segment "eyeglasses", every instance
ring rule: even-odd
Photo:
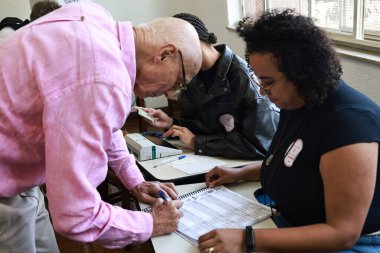
[[[263,84],[262,80],[253,73],[251,73],[250,76],[252,81],[258,86],[265,91],[266,94],[268,94],[270,93],[270,89],[274,86],[275,82],[275,80],[272,80],[268,82],[264,83]]]
[[[181,82],[177,82],[173,84],[172,90],[178,90],[178,89],[182,90],[186,90],[187,86],[186,79],[185,69],[183,61],[183,57],[181,52],[182,51],[178,50],[180,58],[182,71],[182,78]]]

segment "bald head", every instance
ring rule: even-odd
[[[148,62],[155,64],[167,64],[166,67],[177,66],[175,67],[178,71],[179,61],[179,50],[182,55],[183,64],[185,68],[186,82],[188,82],[197,74],[200,69],[202,61],[202,54],[199,39],[196,31],[192,25],[183,20],[171,17],[157,19],[147,24],[138,25],[134,27],[135,35],[136,53],[137,69],[138,67],[137,78],[137,84],[139,80],[140,69]],[[169,64],[163,61],[170,61],[174,64]],[[169,74],[168,68],[166,68],[167,72],[161,75]]]

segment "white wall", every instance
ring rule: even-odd
[[[136,24],[147,22],[158,17],[172,16],[173,15],[182,12],[187,12],[198,16],[203,20],[210,32],[212,32],[216,34],[218,38],[218,43],[226,43],[240,55],[243,55],[244,51],[244,45],[235,33],[226,29],[229,23],[227,7],[228,3],[232,4],[240,2],[240,0],[141,0],[137,1],[133,0],[94,0],[92,1],[98,3],[107,9],[118,20],[124,21],[127,20],[131,21]]]
[[[218,38],[218,43],[225,43],[229,45],[231,49],[241,56],[243,56],[244,50],[244,43],[233,31],[225,29],[229,23],[228,19],[227,4],[238,4],[239,0],[93,0],[93,2],[99,3],[108,10],[117,20],[124,21],[131,21],[136,24],[146,22],[158,17],[171,16],[180,12],[188,12],[197,15],[204,21],[210,32],[214,32]],[[347,82],[373,99],[380,104],[380,94],[379,90],[380,80],[380,65],[366,62],[344,56],[341,57],[344,72],[343,77]],[[29,0],[2,0],[0,3],[0,19],[9,16],[15,16],[24,19],[28,18],[30,11]]]
[[[379,104],[380,104],[380,65],[365,62],[350,58],[346,56],[341,56],[343,69],[344,73],[343,74],[343,79],[350,84],[350,85],[363,92]]]
[[[31,11],[30,7],[29,0],[1,0],[0,5],[0,22],[3,18],[8,17],[15,17],[19,18],[23,20],[28,19]]]

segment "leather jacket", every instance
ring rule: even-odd
[[[268,98],[259,94],[259,87],[253,83],[249,75],[253,73],[249,68],[246,61],[236,55],[225,45],[219,45],[215,47],[222,55],[217,62],[213,84],[204,84],[199,75],[195,76],[189,84],[186,90],[182,90],[179,96],[179,102],[182,119],[174,119],[174,124],[186,127],[196,136],[195,141],[194,151],[197,155],[220,156],[239,159],[249,159],[258,160],[263,159],[268,150],[273,136],[276,130],[279,118],[278,112]],[[233,117],[233,129],[227,129],[221,122],[219,117],[223,115],[230,115],[229,118]]]

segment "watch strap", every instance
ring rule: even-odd
[[[245,235],[246,239],[246,243],[247,253],[251,253],[253,252],[254,244],[255,244],[254,237],[254,231],[252,227],[253,226],[246,226],[246,231]]]

